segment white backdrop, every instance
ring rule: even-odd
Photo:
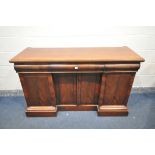
[[[155,27],[95,27],[93,30],[88,28],[80,29],[74,28],[67,28],[63,29],[61,24],[59,27],[11,27],[13,26],[5,27],[0,27],[0,90],[10,90],[21,89],[21,86],[18,77],[13,68],[13,64],[9,64],[9,59],[14,56],[25,48],[28,47],[93,47],[114,46],[127,46],[129,47],[145,58],[146,61],[142,64],[141,68],[136,75],[134,83],[134,87],[155,87]]]

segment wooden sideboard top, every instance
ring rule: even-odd
[[[17,55],[10,60],[11,63],[30,62],[141,62],[145,60],[137,54],[132,50],[129,48],[125,46],[121,47],[100,47],[94,48],[96,47],[90,48],[31,48],[27,48]]]

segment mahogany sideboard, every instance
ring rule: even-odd
[[[127,104],[134,79],[136,73],[140,67],[140,63],[145,60],[128,47],[124,46],[125,47],[109,47],[87,48],[27,48],[9,61],[14,64],[14,67],[19,76],[27,104],[26,113],[27,116],[56,116],[57,111],[68,110],[78,111],[79,110],[96,110],[99,116],[128,115],[128,111]]]

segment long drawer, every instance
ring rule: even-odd
[[[39,64],[35,65],[28,65],[30,64],[26,65],[25,64],[23,65],[15,65],[14,67],[17,72],[81,72],[85,71],[102,72],[104,71],[104,64],[48,64],[42,65],[44,64],[38,65]]]

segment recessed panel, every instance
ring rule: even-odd
[[[77,96],[78,104],[97,104],[100,90],[100,83],[101,75],[99,74],[90,73],[88,74],[79,74],[78,77],[78,94]]]
[[[76,104],[77,102],[77,79],[76,74],[53,74],[55,87],[56,96],[57,104]]]
[[[103,84],[104,86],[103,98],[103,104],[106,105],[126,105],[130,92],[134,78],[135,73],[131,74],[132,73],[113,73],[105,75],[105,83]]]
[[[23,74],[19,76],[21,77],[20,78],[22,85],[25,97],[27,101],[28,106],[48,106],[55,105],[55,93],[53,87],[53,83],[51,74]]]

